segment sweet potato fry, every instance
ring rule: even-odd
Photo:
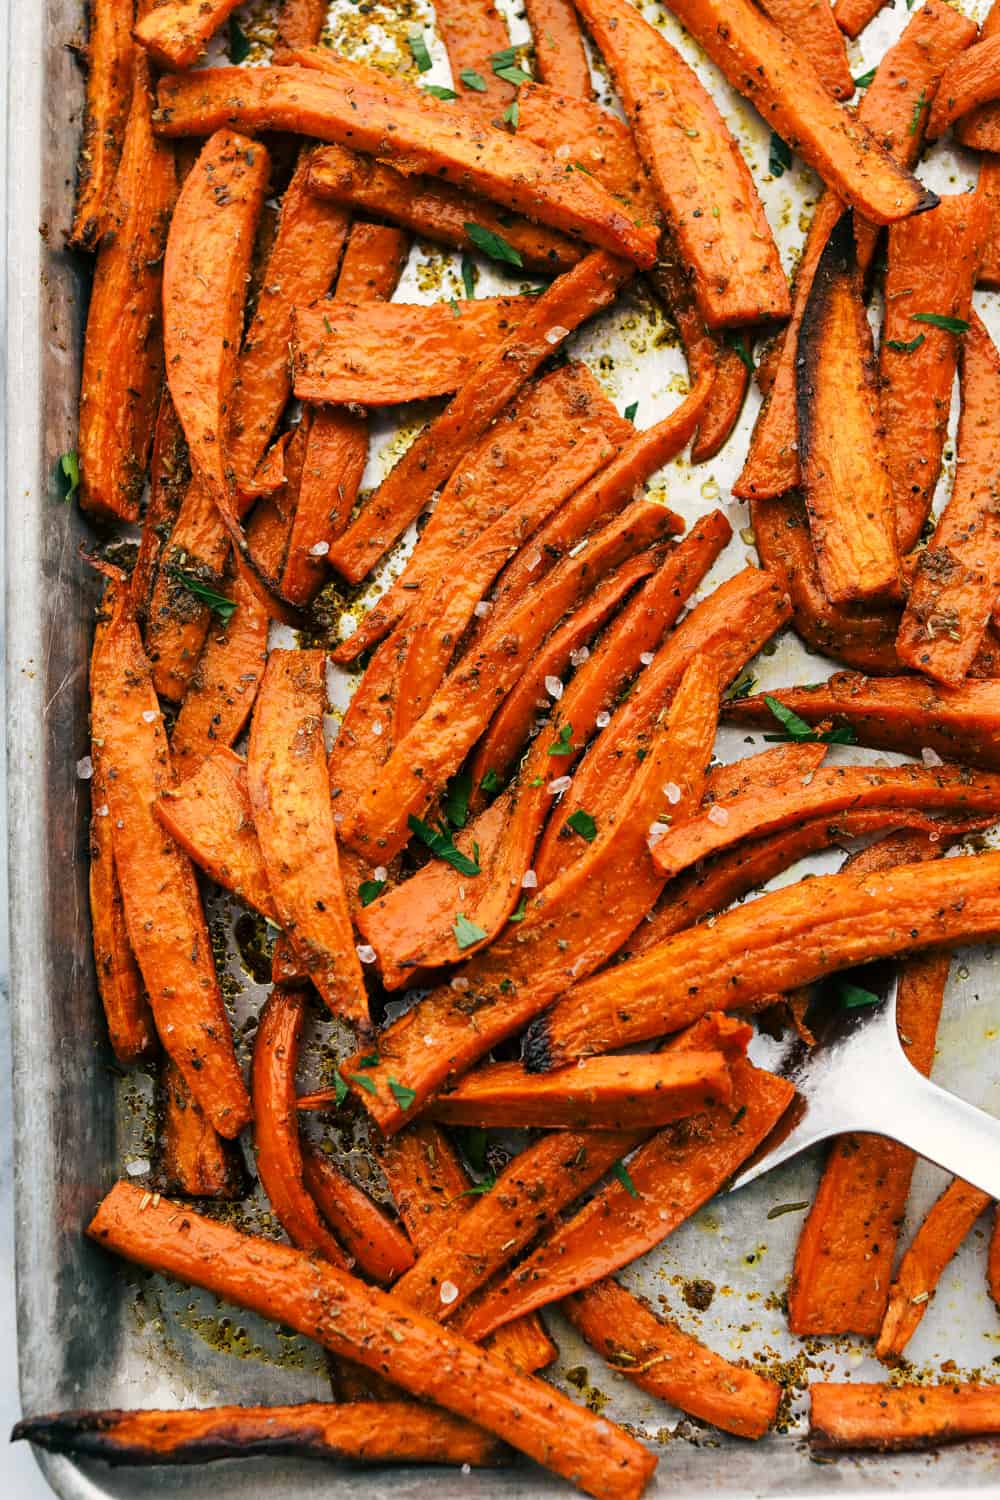
[[[364,1275],[381,1284],[389,1284],[413,1266],[415,1256],[406,1235],[377,1205],[372,1199],[336,1168],[324,1152],[303,1144],[302,1155],[305,1183],[326,1221],[333,1227],[348,1253]]]
[[[546,153],[493,128],[459,104],[441,103],[410,85],[328,51],[314,50],[293,55],[302,66],[242,70],[225,68],[163,78],[159,91],[159,129],[168,136],[205,135],[224,126],[251,131],[289,130],[381,157],[405,171],[424,172],[457,185],[641,265],[650,264],[655,254],[655,235],[648,227],[636,226],[604,190],[583,174],[569,172]]]
[[[990,1294],[995,1304],[1000,1308],[1000,1227],[1000,1209],[994,1215],[988,1254],[987,1277]]]
[[[888,1303],[876,1346],[876,1356],[886,1364],[898,1362],[921,1320],[943,1272],[976,1221],[991,1203],[990,1196],[955,1177],[933,1205],[904,1254],[889,1292]]]
[[[160,551],[160,564],[147,611],[145,639],[158,695],[178,704],[182,701],[201,654],[211,617],[211,609],[197,598],[188,585],[190,579],[220,593],[230,545],[225,530],[220,523],[211,488],[192,475],[168,539]]]
[[[77,193],[72,227],[68,236],[68,245],[79,250],[95,250],[108,226],[111,192],[123,147],[130,110],[134,105],[133,78],[135,48],[131,39],[135,0],[90,0],[88,11],[88,36],[85,54],[87,74],[86,106],[78,169]]]
[[[160,1095],[162,1103],[162,1122],[156,1178],[165,1192],[223,1200],[239,1199],[244,1195],[245,1187],[242,1159],[236,1144],[219,1136],[209,1123],[187,1086],[179,1069],[169,1056],[164,1059],[160,1077]]]
[[[632,273],[629,265],[598,252],[558,278],[542,296],[516,334],[484,360],[474,375],[462,386],[443,413],[430,422],[370,498],[356,519],[331,550],[329,561],[350,581],[360,581],[449,477],[503,408],[515,397],[526,381],[572,330],[609,303]]]
[[[144,626],[148,616],[163,547],[175,524],[190,478],[185,439],[168,391],[164,386],[161,392],[153,436],[149,478],[150,488],[137,557],[130,581],[133,603],[140,624]]]
[[[657,1133],[626,1162],[624,1174],[609,1182],[568,1220],[557,1226],[509,1276],[478,1303],[473,1314],[462,1322],[462,1332],[475,1339],[516,1317],[601,1281],[660,1242],[713,1195],[772,1129],[794,1096],[793,1084],[737,1059],[732,1068],[734,1089],[731,1104],[716,1105],[698,1116]]]
[[[561,1309],[576,1329],[613,1369],[647,1392],[666,1401],[697,1418],[743,1438],[761,1438],[776,1418],[781,1389],[775,1382],[722,1358],[675,1324],[655,1315],[645,1303],[612,1279],[606,1279],[563,1301]]]
[[[188,687],[171,736],[171,749],[179,780],[186,779],[218,745],[228,747],[237,739],[250,713],[266,663],[269,617],[241,575],[237,577],[234,587],[235,610],[230,620],[211,633]]]
[[[367,999],[342,881],[332,805],[330,800],[322,725],[326,698],[325,657],[321,651],[273,651],[269,657],[251,728],[247,766],[247,784],[256,827],[279,920],[298,957],[332,1012],[367,1030],[369,1024]]]
[[[440,1411],[416,1403],[368,1401],[344,1404],[306,1403],[289,1406],[232,1406],[192,1410],[67,1412],[20,1421],[11,1438],[26,1439],[47,1450],[116,1464],[147,1465],[187,1464],[246,1457],[281,1456],[360,1462],[494,1465],[500,1461],[500,1448],[485,1433]]]
[[[832,603],[897,597],[900,587],[893,498],[887,467],[870,328],[862,300],[851,217],[846,214],[830,234],[816,269],[798,335],[797,403],[799,458],[806,508],[822,584]]]
[[[375,1148],[409,1239],[419,1254],[423,1252],[467,1214],[472,1202],[466,1192],[470,1181],[447,1134],[438,1125],[420,1118],[402,1132],[390,1138],[377,1137]]]
[[[930,508],[940,471],[958,355],[965,342],[960,333],[969,323],[972,291],[986,236],[987,214],[984,200],[979,194],[946,196],[932,212],[892,227],[888,237],[888,262],[885,283],[885,311],[880,348],[880,403],[885,432],[886,457],[895,503],[899,549],[904,555],[916,545]],[[944,320],[942,327],[927,318]]]
[[[955,122],[953,132],[956,140],[967,148],[994,153],[1000,151],[1000,101],[991,101],[977,107]],[[979,42],[986,42],[1000,35],[1000,7],[994,3],[983,22],[978,38]],[[988,158],[984,158],[981,167],[986,165]]]
[[[834,19],[842,31],[851,38],[856,38],[885,5],[886,0],[836,0],[833,9]]]
[[[643,165],[631,130],[622,121],[591,99],[558,93],[555,89],[528,82],[519,90],[517,131],[519,135],[550,151],[559,150],[562,158],[577,162],[598,178],[611,193],[629,204],[642,222],[658,223],[660,215],[656,197]]]
[[[713,735],[717,700],[716,678],[712,663],[694,659],[678,689],[665,725],[655,737],[616,810],[617,820],[605,825],[587,851],[563,877],[530,901],[522,923],[473,958],[464,971],[468,989],[439,988],[392,1024],[380,1036],[379,1066],[367,1070],[375,1091],[365,1091],[362,1101],[385,1134],[400,1128],[407,1116],[390,1087],[391,1078],[412,1092],[409,1105],[418,1108],[450,1079],[460,1075],[504,1037],[513,1034],[577,976],[594,970],[617,950],[655,900],[660,887],[645,845],[647,830],[661,803],[664,783],[673,780],[680,790],[679,809],[697,804]],[[620,871],[628,868],[631,877],[623,888]],[[433,1048],[423,1040],[429,1034],[434,1036]]]
[[[240,0],[161,0],[158,4],[148,7],[136,26],[134,34],[138,42],[146,49],[162,69],[187,69],[195,63],[209,40],[228,18]]]
[[[294,50],[319,44],[327,17],[328,7],[326,0],[281,0],[277,18],[276,50]]]
[[[778,29],[800,50],[830,94],[837,100],[850,100],[855,91],[843,36],[828,0],[762,0],[761,8]]]
[[[590,100],[593,96],[593,89],[587,56],[576,15],[571,0],[526,0],[526,16],[533,36],[535,65],[543,83],[567,95]]]
[[[949,65],[944,74],[930,111],[927,128],[928,139],[935,140],[956,120],[982,105],[1000,98],[1000,35],[993,35],[971,47]],[[974,138],[972,144],[979,144]]]
[[[995,1435],[1000,1429],[1000,1403],[996,1386],[966,1384],[894,1386],[858,1382],[849,1384],[815,1383],[810,1386],[811,1407],[809,1445],[820,1450],[870,1450],[888,1452],[937,1447],[944,1443]]]
[[[493,65],[495,58],[499,67],[510,52],[510,39],[506,23],[491,0],[439,0],[433,13],[446,50],[453,78],[458,79],[467,71],[477,72],[486,86],[485,91],[464,92],[461,99],[466,106],[484,111],[488,118],[500,118],[503,108],[517,95],[515,86],[497,74]]]
[[[995,156],[983,155],[980,159],[976,195],[983,200],[984,212],[984,234],[981,259],[976,284],[990,288],[1000,287],[1000,163]]]
[[[387,220],[429,240],[463,250],[472,248],[467,227],[470,222],[502,236],[520,256],[525,270],[554,275],[567,270],[584,257],[585,249],[581,242],[522,217],[510,214],[452,184],[404,172],[335,144],[316,149],[312,159],[310,190],[339,204]]]
[[[962,351],[962,406],[958,437],[958,465],[952,494],[926,548],[918,554],[916,571],[896,647],[901,662],[948,686],[959,687],[966,676],[984,636],[1000,590],[1000,511],[997,499],[997,475],[1000,468],[1000,444],[994,418],[1000,396],[1000,355],[981,320],[973,313]]]
[[[216,748],[204,759],[197,770],[178,787],[165,787],[155,806],[156,815],[174,840],[215,882],[232,891],[249,906],[277,924],[277,914],[253,820],[243,759],[228,748]]]
[[[137,517],[163,375],[163,352],[160,309],[163,253],[176,192],[173,152],[153,135],[148,68],[141,58],[135,65],[130,107],[117,173],[104,198],[103,223],[108,232],[99,247],[85,335],[79,418],[80,500],[84,508],[100,516],[134,521]]]
[[[1000,706],[1000,685],[990,681],[968,681],[954,690],[907,677],[868,680],[863,674],[837,673],[821,685],[777,691],[772,695],[813,726],[827,719],[851,725],[862,744],[917,755],[928,749],[945,758],[993,770],[1000,769],[1000,751],[996,748]],[[774,716],[761,697],[723,704],[724,716],[734,722],[773,727]]]
[[[713,928],[699,927],[680,933],[633,960],[575,987],[532,1026],[524,1055],[529,1068],[540,1071],[671,1032],[712,1008],[740,1009],[769,992],[784,991],[860,962],[970,941],[996,931],[1000,915],[1000,856],[989,854],[942,862],[930,870],[919,865],[862,877],[850,872],[820,877],[763,896],[718,918]]]
[[[116,588],[113,609],[91,672],[93,735],[100,745],[108,812],[129,940],[144,980],[160,1038],[213,1127],[226,1138],[234,1138],[251,1117],[250,1104],[235,1057],[230,1028],[214,967],[210,940],[193,871],[184,853],[165,835],[154,813],[156,799],[174,780],[159,708],[126,590]]]
[[[797,45],[792,43],[748,0],[671,0],[671,10],[738,90],[754,103],[781,138],[819,174],[830,189],[874,224],[892,222],[933,206],[937,199],[882,148],[863,123],[855,119],[830,96]]]
[[[103,1199],[88,1232],[108,1250],[226,1297],[313,1337],[337,1354],[375,1370],[387,1370],[401,1387],[491,1431],[603,1500],[637,1500],[655,1465],[655,1458],[615,1426],[574,1405],[551,1388],[524,1377],[375,1288],[367,1287],[342,1271],[288,1247],[252,1237],[163,1200],[155,1204],[137,1188],[121,1182]]]
[[[789,315],[790,307],[787,284],[775,244],[748,167],[711,96],[677,51],[626,1],[573,0],[612,70],[659,203],[671,225],[683,263],[690,269],[693,293],[709,328],[736,326]]]

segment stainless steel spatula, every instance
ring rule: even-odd
[[[884,1001],[851,1009],[832,1004],[807,1020],[817,1040],[813,1049],[797,1042],[779,1069],[796,1086],[797,1096],[786,1116],[730,1186],[735,1191],[814,1144],[843,1133],[868,1132],[893,1139],[1000,1200],[1000,1121],[929,1081],[911,1065],[899,1041],[896,1022],[897,979],[893,978]]]

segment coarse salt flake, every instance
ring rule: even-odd
[[[584,664],[589,658],[590,652],[588,647],[584,646],[571,651],[569,660],[572,666],[578,667]]]
[[[107,803],[99,805],[95,810],[96,817],[107,817],[109,814],[109,808]]]
[[[570,330],[562,325],[553,325],[544,335],[546,342],[551,345],[559,343],[569,335]]]
[[[921,749],[921,758],[925,766],[930,767],[938,767],[943,764],[943,760],[933,748],[926,746]]]
[[[586,548],[588,544],[588,539],[584,538],[579,542],[569,549],[567,556],[574,558],[582,553]]]
[[[373,878],[377,881],[381,882],[387,880],[388,876],[388,871],[386,866],[376,866],[373,872]]]
[[[553,779],[548,785],[547,790],[550,794],[557,795],[561,794],[567,790],[571,784],[571,778],[568,776],[563,776]]]
[[[709,810],[707,816],[709,821],[714,824],[721,827],[727,824],[729,819],[729,814],[726,809],[718,805],[713,805]]]
[[[129,1176],[134,1177],[145,1175],[151,1170],[151,1162],[147,1159],[137,1159],[126,1164],[126,1171]]]
[[[371,729],[372,734],[376,737],[381,737],[383,730],[383,725],[381,720],[372,720]]]
[[[532,889],[537,888],[538,882],[537,874],[534,870],[530,869],[524,872],[521,881],[522,888],[527,889]]]
[[[474,608],[474,615],[481,618],[489,614],[492,607],[491,602],[483,600],[477,603]]]
[[[679,803],[682,795],[681,788],[675,783],[671,781],[666,784],[663,788],[663,792],[670,804],[675,805]]]
[[[330,549],[330,544],[326,541],[319,541],[309,548],[309,555],[315,557],[322,557],[329,553]]]
[[[640,663],[645,666],[651,665],[654,659],[654,653],[647,651],[640,654]]]
[[[84,780],[88,780],[92,778],[93,774],[93,764],[90,756],[84,756],[77,761],[76,766],[76,774],[79,779]]]
[[[467,991],[470,987],[470,982],[465,976],[454,976],[450,982],[450,986],[454,991],[461,992]]]
[[[439,1294],[440,1300],[443,1305],[449,1305],[456,1301],[459,1294],[458,1288],[451,1280],[446,1280],[441,1283]]]
[[[529,572],[533,572],[541,562],[541,552],[535,551],[527,561],[525,569]]]
[[[373,947],[363,944],[357,946],[356,950],[359,960],[364,964],[373,964],[376,960],[376,953]]]
[[[609,712],[605,711],[601,711],[596,717],[595,724],[598,729],[604,729],[610,722],[611,716]]]
[[[148,724],[153,723],[159,716],[158,710],[151,709],[143,712],[141,716],[143,721]]]
[[[547,675],[544,680],[544,684],[546,691],[553,699],[558,700],[562,697],[563,691],[563,683],[559,678],[553,675]]]
[[[651,848],[655,847],[670,830],[669,825],[663,822],[658,821],[651,824],[648,831],[648,846]]]

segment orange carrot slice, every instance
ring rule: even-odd
[[[277,28],[276,49],[291,50],[318,45],[327,19],[328,7],[325,0],[281,0],[277,18]]]
[[[953,1383],[947,1385],[893,1386],[870,1383],[837,1384],[815,1383],[810,1386],[811,1406],[809,1444],[820,1450],[870,1450],[886,1452],[935,1447],[943,1443],[996,1434],[1000,1429],[1000,1410],[996,1386]]]
[[[543,83],[568,95],[584,99],[592,99],[593,93],[589,64],[572,0],[526,0],[526,16],[533,36],[535,65]]]
[[[957,141],[964,146],[986,152],[1000,151],[1000,102],[994,101],[980,105],[955,122],[954,134]],[[993,4],[984,21],[977,39],[983,43],[1000,35],[1000,6]],[[986,165],[986,159],[981,164],[981,168]]]
[[[994,1220],[989,1244],[987,1276],[990,1294],[996,1304],[1000,1308],[1000,1230],[998,1226],[1000,1222],[1000,1211],[994,1215]]]
[[[241,575],[237,577],[234,588],[235,609],[231,619],[210,635],[189,685],[171,735],[171,748],[179,779],[183,780],[197,769],[216,746],[228,747],[237,739],[250,713],[265,666],[269,620],[267,613]]]
[[[995,35],[977,43],[949,65],[943,76],[931,110],[927,128],[928,139],[935,140],[956,120],[982,105],[1000,98],[1000,36]]]
[[[504,107],[517,95],[515,86],[497,73],[496,68],[502,67],[510,52],[510,39],[506,23],[491,0],[439,0],[433,13],[447,53],[453,78],[464,83],[463,73],[476,72],[486,87],[483,92],[464,89],[461,98],[466,106],[484,111],[489,118],[500,118]]]
[[[414,1254],[406,1235],[374,1202],[371,1198],[335,1167],[321,1150],[305,1145],[301,1148],[305,1183],[326,1221],[333,1227],[348,1253],[364,1275],[381,1284],[390,1284],[414,1264]]]
[[[221,27],[236,7],[238,0],[165,0],[163,4],[148,8],[135,27],[135,37],[162,68],[186,69],[195,63],[212,35]]]
[[[984,156],[980,159],[977,189],[977,194],[983,201],[985,216],[985,232],[982,247],[982,257],[977,277],[977,284],[993,288],[1000,286],[1000,187],[1000,164],[994,156]]]
[[[244,1196],[245,1186],[242,1159],[236,1146],[220,1137],[212,1127],[188,1088],[180,1071],[169,1057],[164,1058],[160,1079],[162,1119],[157,1177],[165,1192],[225,1200],[235,1200]]]
[[[830,94],[836,99],[848,101],[856,92],[842,33],[828,0],[763,0],[762,8],[767,16],[792,43],[797,46]]]
[[[519,135],[550,151],[558,151],[561,159],[573,161],[595,175],[611,193],[629,203],[642,222],[657,223],[660,216],[657,200],[630,128],[589,97],[575,97],[535,83],[527,83],[519,90],[517,131]]]
[[[885,5],[886,0],[836,0],[833,9],[834,19],[842,31],[851,38],[856,38]]]
[[[78,250],[95,250],[108,226],[110,197],[123,146],[130,110],[134,105],[133,76],[135,51],[131,37],[135,0],[89,0],[86,55],[87,82],[83,137],[80,151],[76,203],[68,243]]]

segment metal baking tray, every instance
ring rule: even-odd
[[[87,270],[61,248],[70,215],[82,103],[82,79],[67,45],[80,32],[82,0],[21,0],[6,8],[9,50],[6,307],[7,670],[18,1301],[21,1393],[26,1414],[66,1407],[318,1399],[327,1391],[316,1347],[212,1300],[114,1262],[84,1240],[81,1227],[124,1165],[141,1171],[147,1146],[149,1080],[122,1083],[107,1050],[91,965],[86,888],[87,789],[75,766],[87,750],[87,659],[97,584],[78,552],[94,541],[77,509],[59,503],[51,475],[59,454],[73,447]],[[622,1277],[719,1351],[785,1375],[790,1391],[780,1430],[755,1446],[727,1438],[633,1389],[580,1342],[557,1313],[549,1319],[561,1353],[552,1375],[566,1390],[633,1428],[662,1458],[651,1493],[814,1496],[894,1490],[939,1495],[1000,1484],[1000,1457],[985,1443],[928,1455],[810,1462],[803,1440],[803,1390],[811,1377],[883,1378],[867,1349],[849,1339],[796,1341],[787,1335],[781,1303],[802,1215],[766,1218],[770,1206],[811,1199],[819,1162],[805,1158],[740,1194],[716,1200]],[[257,1460],[186,1470],[114,1470],[42,1454],[39,1460],[56,1494],[78,1500],[156,1496],[395,1496],[499,1499],[570,1491],[538,1469],[524,1465],[466,1476],[440,1470],[349,1471],[315,1464]],[[1000,1321],[984,1287],[985,1225],[978,1226],[950,1268],[913,1343],[908,1379],[993,1378],[1000,1365]],[[638,399],[640,426],[664,414],[685,390],[683,357],[655,309],[637,293],[583,331],[572,343],[620,405]],[[956,954],[935,1076],[976,1102],[1000,1112],[1000,991],[989,952]],[[800,165],[776,179],[769,172],[767,131],[652,0],[646,9],[699,68],[747,151],[789,267],[797,252],[819,185]],[[670,502],[690,519],[719,503],[737,532],[705,589],[753,558],[745,510],[728,495],[754,416],[751,395],[739,431],[718,459],[693,471],[680,459],[662,477]],[[346,50],[398,51],[412,25],[434,25],[427,0],[372,0],[361,13],[339,0],[332,13],[332,33]],[[825,676],[832,668],[785,633],[754,668],[764,687]],[[399,295],[433,299],[456,273],[452,257],[418,246]],[[972,182],[971,160],[939,146],[921,170],[933,187],[956,192]],[[867,69],[908,18],[902,5],[883,13],[851,54],[856,74]],[[921,1164],[911,1197],[911,1221],[922,1213],[940,1187],[941,1173]],[[227,960],[238,1018],[260,1000],[232,952]],[[372,482],[398,452],[399,429],[383,427],[373,448]],[[253,2],[240,15],[251,37],[267,42],[267,6]],[[746,753],[760,742],[730,733],[719,741],[727,759]],[[1000,335],[998,299],[976,294],[979,309]],[[690,1306],[692,1280],[713,1284],[708,1309]],[[504,4],[516,43],[528,39],[522,14]],[[434,42],[435,79],[448,82],[443,50]],[[484,267],[479,295],[502,281]],[[212,920],[225,928],[233,913],[217,905]],[[810,862],[813,870],[835,868],[833,854]],[[349,683],[333,681],[334,699],[343,702]]]

